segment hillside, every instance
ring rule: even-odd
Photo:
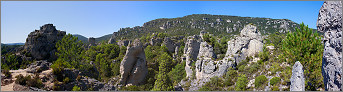
[[[157,32],[162,32],[166,33],[170,36],[181,35],[185,36],[189,36],[197,34],[203,30],[215,35],[220,36],[224,36],[238,34],[240,30],[242,30],[245,25],[251,23],[257,26],[258,30],[260,30],[262,35],[264,35],[278,32],[283,33],[290,31],[294,31],[296,27],[299,27],[299,24],[287,19],[274,19],[268,18],[246,17],[232,16],[224,15],[220,15],[198,14],[194,14],[192,15],[188,15],[183,17],[173,18],[166,18],[156,19],[145,23],[141,26],[137,26],[132,28],[126,27],[128,28],[122,28],[117,32],[113,33],[117,39],[132,39],[137,38],[144,35],[151,34]]]

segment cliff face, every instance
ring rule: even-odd
[[[323,38],[324,48],[322,66],[322,73],[324,78],[324,82],[325,90],[330,91],[342,91],[342,87],[341,89],[342,83],[342,5],[341,1],[325,1],[321,8],[319,12],[317,24],[318,30],[324,32],[324,40]]]
[[[24,48],[24,50],[31,54],[34,59],[39,60],[48,60],[50,61],[58,59],[55,53],[57,50],[55,46],[58,41],[61,40],[66,33],[67,32],[56,30],[55,26],[52,25],[54,24],[47,24],[40,27],[40,30],[35,30],[35,31],[30,33],[27,38],[26,41]]]

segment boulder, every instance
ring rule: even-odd
[[[324,86],[326,91],[342,91],[342,61],[342,2],[340,1],[325,1],[322,6],[319,12],[317,23],[317,27],[319,32],[324,32],[324,39],[322,40],[324,44],[324,49],[322,63],[322,74],[324,78]]]
[[[35,31],[30,33],[27,38],[24,46],[24,50],[28,53],[30,53],[34,59],[39,60],[45,60],[52,61],[57,59],[57,57],[55,54],[56,50],[57,51],[55,46],[58,41],[61,40],[66,33],[67,32],[56,30],[55,26],[52,25],[54,24],[46,24],[41,27],[40,26],[40,30],[35,30]]]
[[[147,63],[146,61],[144,49],[141,42],[140,43],[139,39],[136,39],[132,44],[131,42],[127,48],[126,53],[120,65],[120,75],[121,73],[120,83],[123,85],[131,84],[133,85],[137,85],[141,84],[147,75],[148,73]]]
[[[291,80],[290,78],[291,83],[290,87],[290,91],[305,91],[305,81],[303,67],[302,65],[298,60],[293,66]]]
[[[235,37],[231,40],[227,42],[228,46],[228,48],[225,57],[226,58],[234,59],[234,60],[237,64],[248,56],[253,56],[256,54],[257,54],[263,50],[263,45],[262,40],[263,38],[261,34],[257,29],[257,27],[251,24],[248,24],[242,29],[240,35]]]

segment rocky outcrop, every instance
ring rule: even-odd
[[[57,59],[57,57],[55,54],[56,50],[57,51],[55,46],[58,41],[61,40],[66,33],[67,32],[56,30],[55,26],[52,25],[54,24],[47,24],[40,27],[40,30],[35,30],[35,31],[30,33],[27,38],[26,41],[24,48],[24,49],[26,52],[31,54],[34,59],[39,60],[47,60],[51,61]]]
[[[121,46],[119,47],[124,46],[128,46],[130,42],[130,40],[118,40],[117,45]]]
[[[163,39],[154,37],[153,36],[150,40],[150,42],[149,42],[151,46],[161,45],[160,44],[162,43]]]
[[[186,62],[185,70],[187,75],[186,77],[191,77],[193,71],[192,71],[191,67],[192,63],[196,61],[197,59],[198,53],[199,55],[200,44],[202,40],[200,36],[195,35],[193,36],[188,37],[186,43],[185,43],[183,61]]]
[[[242,30],[239,36],[238,36],[231,40],[227,42],[228,44],[228,48],[225,56],[230,59],[234,60],[237,64],[248,56],[252,56],[259,53],[263,48],[262,38],[261,34],[257,29],[257,27],[251,24],[247,24]]]
[[[132,44],[131,42],[127,48],[126,53],[120,65],[120,75],[121,73],[120,83],[123,85],[131,84],[134,85],[139,85],[145,78],[148,73],[147,63],[146,61],[144,49],[141,42],[140,43],[139,39],[136,39]]]
[[[114,85],[112,85],[106,84],[97,80],[93,78],[86,77],[82,77],[78,80],[76,80],[64,85],[61,86],[63,86],[62,90],[72,90],[74,86],[77,86],[81,88],[81,90],[86,91],[90,89],[93,89],[90,91],[115,91],[116,89]]]
[[[323,32],[324,32],[324,40],[323,38],[324,48],[322,66],[322,74],[324,78],[324,82],[325,90],[328,91],[342,91],[342,61],[342,2],[340,1],[325,1],[321,8],[319,12],[317,24],[318,31]]]
[[[168,49],[168,51],[172,53],[173,52],[175,52],[175,49],[177,45],[168,37],[166,37],[163,42],[163,43]]]
[[[117,32],[114,32],[108,42],[108,44],[117,44],[115,39]]]
[[[290,78],[291,83],[290,87],[290,91],[305,91],[305,81],[303,67],[302,65],[298,60],[293,66],[291,80]]]
[[[195,78],[195,80],[191,80],[191,85],[189,90],[197,90],[203,85],[207,82],[211,80],[209,79],[215,76],[221,76],[226,73],[227,69],[232,66],[232,62],[227,60],[228,59],[218,60],[214,60],[217,58],[215,54],[212,46],[207,43],[208,42],[203,41],[201,36],[189,36],[185,44],[183,62],[186,62],[185,70],[188,78],[192,78],[191,77]],[[192,66],[192,63],[195,63],[195,66]],[[182,85],[186,82],[181,82]],[[200,32],[203,33],[205,32]]]
[[[38,73],[42,71],[48,70],[51,65],[51,63],[46,61],[47,60],[40,60],[42,61],[37,61],[29,65],[26,71],[30,73]]]

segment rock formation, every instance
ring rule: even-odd
[[[214,52],[213,47],[206,42],[202,40],[201,36],[194,35],[196,36],[191,36],[187,38],[185,45],[184,51],[183,62],[186,62],[185,70],[188,78],[194,77],[197,79],[193,81],[192,82],[189,90],[196,90],[207,82],[210,81],[210,78],[216,76],[221,76],[225,74],[227,69],[232,66],[232,62],[228,61],[227,59],[219,60],[215,61],[216,57],[215,53]],[[192,66],[192,63],[195,63],[195,66]],[[193,72],[195,72],[195,75],[193,75]],[[203,31],[200,33],[204,33]],[[183,84],[183,82],[180,83]]]
[[[166,37],[163,42],[164,46],[165,44],[166,46],[167,47],[169,52],[175,52],[176,44],[168,37]]]
[[[37,61],[29,65],[27,69],[27,72],[32,73],[34,73],[43,71],[48,70],[52,63],[48,62],[45,60],[40,60],[42,61]]]
[[[51,61],[57,59],[57,57],[55,54],[56,50],[57,51],[55,46],[58,41],[61,40],[66,33],[67,32],[56,30],[55,26],[52,25],[54,24],[47,24],[40,27],[40,30],[35,30],[35,31],[30,33],[27,38],[24,47],[24,51],[25,49],[26,53],[30,53],[34,59],[39,60],[47,60]]]
[[[108,44],[116,44],[116,40],[115,39],[117,32],[114,32],[108,42]]]
[[[323,32],[324,32],[324,40],[323,38],[324,48],[322,66],[322,74],[324,78],[324,82],[325,90],[328,91],[342,91],[342,39],[342,5],[341,1],[325,1],[321,8],[319,12],[317,24],[318,31]]]
[[[198,87],[201,87],[206,82],[210,81],[210,77],[211,78],[215,76],[221,76],[225,74],[227,69],[230,67],[232,62],[225,60],[226,59],[222,60],[215,61],[216,57],[215,52],[214,54],[213,47],[210,45],[206,43],[208,42],[201,42],[198,57],[197,55],[197,60],[195,63],[196,78],[199,82],[197,84]],[[197,90],[196,88],[193,90]]]
[[[121,47],[122,46],[128,46],[131,41],[129,40],[118,40],[117,44]]]
[[[199,54],[200,44],[202,40],[200,36],[195,35],[193,36],[188,37],[186,43],[185,42],[184,53],[184,59],[186,60],[184,60],[186,63],[185,69],[187,76],[187,77],[191,77],[193,71],[191,69],[192,62],[195,62],[197,60],[198,52]]]
[[[120,65],[120,72],[121,76],[120,83],[123,85],[130,84],[135,85],[139,85],[145,78],[148,73],[147,63],[146,61],[144,49],[141,42],[140,43],[139,39],[137,39],[132,43],[130,43],[128,47],[125,55]]]
[[[291,83],[290,87],[290,91],[305,91],[305,81],[303,67],[302,65],[298,60],[293,66],[291,80],[290,78]]]
[[[235,60],[235,61],[237,64],[248,56],[252,56],[259,53],[261,50],[262,52],[263,46],[262,39],[263,39],[260,32],[258,31],[256,26],[249,24],[242,29],[240,36],[236,37],[233,39],[227,42],[228,44],[228,48],[225,56],[229,58],[230,59]]]

